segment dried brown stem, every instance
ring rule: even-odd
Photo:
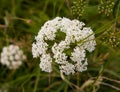
[[[0,28],[7,28],[7,26],[5,25],[0,24]]]
[[[100,84],[110,87],[118,91],[120,91],[120,88],[117,87],[107,83],[101,82]]]

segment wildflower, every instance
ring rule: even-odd
[[[26,56],[24,55],[22,50],[20,50],[20,48],[18,46],[14,45],[8,45],[10,46],[3,47],[3,49],[1,55],[1,59],[0,60],[1,64],[5,65],[10,69],[16,69],[20,66],[22,65],[22,61],[26,59]]]
[[[69,19],[64,17],[63,18],[59,17],[56,17],[55,19],[47,21],[41,28],[38,34],[35,38],[36,41],[32,44],[32,53],[34,58],[39,57],[40,57],[40,65],[39,65],[42,70],[42,71],[49,72],[49,73],[52,72],[52,64],[53,62],[57,64],[61,72],[62,72],[67,75],[72,74],[73,74],[77,71],[81,71],[80,72],[87,70],[87,64],[88,66],[86,55],[86,51],[92,52],[93,51],[94,51],[96,45],[96,41],[94,39],[94,34],[91,28],[89,27],[84,27],[85,25],[84,23],[77,20],[76,19],[72,20]]]
[[[87,0],[73,0],[72,2],[71,11],[72,9],[72,14],[76,17],[78,18],[76,19],[80,19],[80,18],[83,14],[85,10],[85,8],[87,5]]]
[[[115,2],[114,1],[116,0],[100,0],[100,4],[98,6],[98,10],[100,14],[105,14],[106,16],[110,16],[111,13],[112,15],[114,4],[115,6]]]
[[[41,60],[41,61],[39,65],[42,70],[47,72],[51,72],[52,70],[52,65],[51,67],[52,59],[50,56],[50,54],[43,54],[40,60]]]

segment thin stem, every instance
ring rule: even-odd
[[[113,82],[120,84],[120,81],[116,80],[106,77],[103,76],[102,78]]]
[[[120,91],[120,88],[117,87],[107,83],[101,82],[100,84],[110,87],[118,91]]]
[[[5,25],[0,24],[0,28],[7,28],[7,26]]]
[[[70,11],[70,15],[72,15],[72,10],[71,12],[70,4],[69,0],[65,0],[68,8]]]
[[[118,0],[118,5],[115,17],[115,20],[117,20],[119,11],[120,5],[119,1]]]
[[[48,92],[50,89],[51,88],[55,86],[60,84],[61,82],[62,81],[58,81],[56,82],[55,82],[50,85],[46,88],[45,87],[44,92]]]
[[[98,75],[96,80],[94,81],[93,85],[95,85],[97,81],[98,81],[102,74],[104,69],[103,66],[104,65],[102,65]]]
[[[116,29],[116,24],[118,17],[118,16],[120,5],[119,0],[118,2],[117,10],[115,16],[115,21],[114,32]]]
[[[34,88],[33,92],[36,92],[37,90],[39,79],[40,74],[38,70],[36,74],[38,75],[36,75],[36,79]]]
[[[15,0],[12,0],[12,15],[15,16],[17,14],[15,12],[16,8],[15,4]]]
[[[60,72],[61,77],[68,85],[69,83],[69,87],[70,85],[72,89],[73,87],[74,86],[77,90],[81,91],[81,88],[67,80],[64,76],[62,72]]]
[[[80,86],[80,75],[81,74],[77,73],[77,86]]]

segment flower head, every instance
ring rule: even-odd
[[[1,64],[5,65],[10,69],[16,69],[20,66],[22,65],[22,61],[26,59],[26,56],[24,55],[22,50],[20,50],[20,48],[18,46],[14,45],[8,45],[10,46],[3,47],[3,49],[1,55],[1,59],[0,60]]]
[[[94,39],[94,34],[91,28],[89,27],[84,27],[85,25],[84,23],[77,20],[76,19],[72,20],[71,20],[67,18],[56,17],[55,19],[47,21],[41,28],[38,34],[35,38],[36,41],[32,44],[32,53],[34,58],[39,57],[40,57],[40,68],[43,70],[41,71],[50,72],[52,71],[52,64],[53,62],[57,64],[61,72],[62,72],[67,75],[72,74],[73,74],[77,71],[81,71],[80,72],[87,70],[87,64],[88,66],[86,55],[86,51],[92,52],[95,48],[96,42]]]

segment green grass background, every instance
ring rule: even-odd
[[[102,78],[102,82],[106,83],[109,85],[105,85],[101,83],[100,84],[88,83],[89,85],[85,87],[83,92],[92,92],[96,92],[95,90],[98,88],[97,92],[115,92],[119,92],[117,89],[112,87],[112,86],[116,87],[120,89],[120,45],[116,46],[111,46],[114,45],[120,41],[120,10],[119,12],[120,7],[119,0],[115,0],[115,6],[113,10],[113,13],[109,15],[111,16],[106,16],[103,14],[99,14],[97,8],[98,4],[96,4],[97,0],[87,0],[89,1],[88,5],[85,9],[85,11],[83,15],[80,20],[86,23],[86,26],[91,26],[91,27],[95,33],[97,45],[95,51],[91,53],[87,56],[88,58],[89,65],[88,66],[88,70],[84,72],[80,73],[76,73],[75,75],[64,76],[64,78],[60,78],[62,77],[57,69],[53,69],[53,73],[49,74],[41,71],[39,67],[39,58],[37,59],[33,59],[31,51],[31,46],[34,41],[34,38],[37,34],[40,28],[47,20],[55,18],[57,16],[63,17],[67,17],[71,19],[75,19],[77,17],[74,17],[71,13],[70,7],[72,0],[0,0],[0,25],[2,25],[2,27],[0,27],[0,51],[1,53],[3,47],[11,44],[15,44],[19,46],[22,50],[23,49],[25,54],[27,55],[27,59],[19,69],[15,70],[9,70],[7,67],[0,64],[0,92],[82,92],[75,87],[80,87],[86,82],[91,79],[94,79],[94,82],[98,81],[99,82],[100,81],[96,79]],[[114,42],[113,43],[105,42],[110,39],[111,35],[107,33],[112,32],[113,32],[115,37],[118,39]]]

